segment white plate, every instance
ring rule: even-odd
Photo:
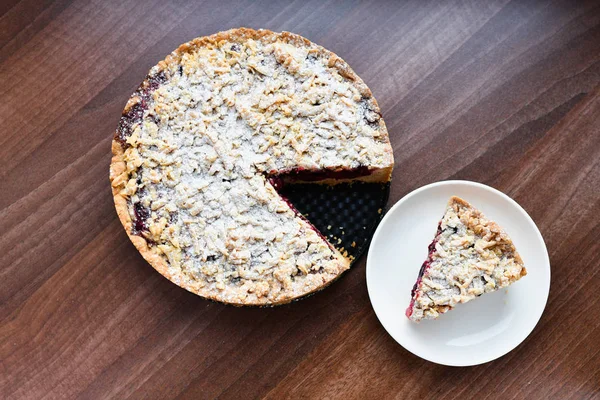
[[[413,354],[435,363],[453,366],[465,366],[481,364],[498,358],[515,348],[529,335],[541,317],[549,294],[550,278],[550,267],[548,254],[542,236],[530,216],[511,198],[491,187],[478,183],[466,181],[442,181],[419,188],[398,201],[383,218],[375,233],[368,253],[366,273],[368,292],[376,314],[383,326],[396,341]],[[504,228],[513,241],[523,260],[528,272],[526,276],[508,288],[484,295],[465,304],[460,304],[454,309],[434,320],[425,320],[418,324],[412,322],[404,315],[410,300],[410,293],[422,264],[427,256],[427,248],[436,233],[438,223],[444,213],[447,202],[453,194],[466,200]]]

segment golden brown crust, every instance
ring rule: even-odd
[[[162,256],[152,251],[146,239],[142,236],[133,234],[132,227],[133,223],[125,190],[130,179],[124,158],[125,149],[119,140],[117,131],[112,143],[112,151],[113,155],[110,167],[110,179],[115,207],[120,220],[128,236],[145,260],[164,276],[189,291],[212,300],[222,301],[209,293],[202,290],[186,278],[181,276],[173,276],[169,271],[169,265]],[[311,45],[310,41],[298,35],[287,32],[277,33],[267,30],[256,30],[245,28],[239,28],[195,39],[180,46],[163,60],[150,70],[150,75],[155,75],[163,71],[167,77],[175,72],[183,55],[200,47],[216,45],[219,41],[241,41],[249,39],[271,41],[281,40],[287,43],[296,44]],[[380,115],[380,109],[370,90],[348,65],[345,61],[333,53],[317,45],[317,52],[329,59],[329,66],[337,69],[342,76],[351,81],[369,104],[371,109]],[[273,305],[284,304],[322,289],[338,278],[340,273],[324,282],[317,288],[300,296],[285,298],[274,303],[270,301],[251,303],[246,302],[242,303],[228,302],[235,305]],[[375,177],[364,178],[363,180],[372,180],[390,181],[392,167],[388,167]],[[389,137],[383,118],[378,118],[378,128],[383,140],[389,144]],[[134,95],[128,100],[123,112],[123,116],[134,106],[143,100],[139,96]],[[351,261],[336,251],[338,258],[343,270],[348,269]],[[389,158],[393,159],[391,145],[386,148]],[[148,78],[142,83],[141,88],[149,87],[150,83]]]

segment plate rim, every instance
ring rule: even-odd
[[[433,363],[441,365],[457,367],[463,367],[479,365],[487,363],[497,359],[511,352],[528,338],[538,324],[543,314],[547,305],[551,283],[551,265],[547,247],[543,237],[538,227],[524,208],[508,195],[488,185],[478,182],[466,180],[443,180],[424,185],[413,190],[402,197],[386,212],[377,227],[369,245],[366,262],[366,266],[365,270],[367,290],[372,308],[379,322],[385,330],[398,344],[411,353],[420,358]],[[392,213],[410,198],[424,191],[436,186],[461,185],[476,187],[493,193],[505,199],[515,207],[529,223],[543,247],[545,264],[544,265],[548,273],[548,281],[545,290],[545,297],[543,306],[537,318],[529,330],[523,330],[526,332],[521,340],[506,351],[482,359],[475,362],[448,362],[430,359],[432,357],[425,357],[417,353],[413,348],[409,348],[404,344],[392,333],[379,314],[374,304],[371,292],[375,289],[369,283],[373,268],[372,265],[373,246],[377,243],[381,229],[385,224]],[[398,315],[403,316],[404,312]]]

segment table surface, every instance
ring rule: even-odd
[[[167,2],[160,0],[139,1],[5,0],[0,5],[0,174],[0,398],[287,398],[484,398],[575,399],[600,398],[600,91],[600,3],[580,1],[455,1],[441,2],[347,1],[243,2],[222,4],[218,1]],[[319,294],[296,303],[271,309],[241,309],[208,302],[175,286],[153,270],[129,242],[114,210],[108,180],[111,138],[127,98],[151,67],[179,44],[196,37],[239,26],[293,31],[343,56],[370,87],[379,101],[397,159],[389,206],[418,186],[445,179],[467,179],[494,186],[519,202],[538,224],[548,247],[552,268],[552,283],[546,311],[532,334],[514,351],[495,361],[475,367],[455,368],[431,364],[407,352],[385,332],[373,312],[366,290],[364,256],[343,278]]]

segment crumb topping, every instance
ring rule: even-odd
[[[335,55],[296,35],[239,29],[196,40],[182,46],[150,71],[149,77],[128,103],[115,138],[120,147],[110,173],[115,195],[125,198],[131,224],[130,233],[145,238],[148,250],[161,258],[167,266],[164,274],[177,284],[206,297],[237,304],[268,304],[295,298],[320,288],[348,268],[348,262],[277,194],[268,177],[293,169],[314,171],[367,168],[371,171],[391,170],[393,159],[388,137],[376,103],[362,81]]]
[[[467,302],[480,295],[508,286],[526,274],[522,261],[508,235],[493,222],[489,220],[480,212],[461,199],[453,197],[450,201],[439,227],[438,232],[430,248],[430,253],[414,291],[411,305],[407,311],[407,315],[411,320],[432,319],[449,310],[457,304]]]

